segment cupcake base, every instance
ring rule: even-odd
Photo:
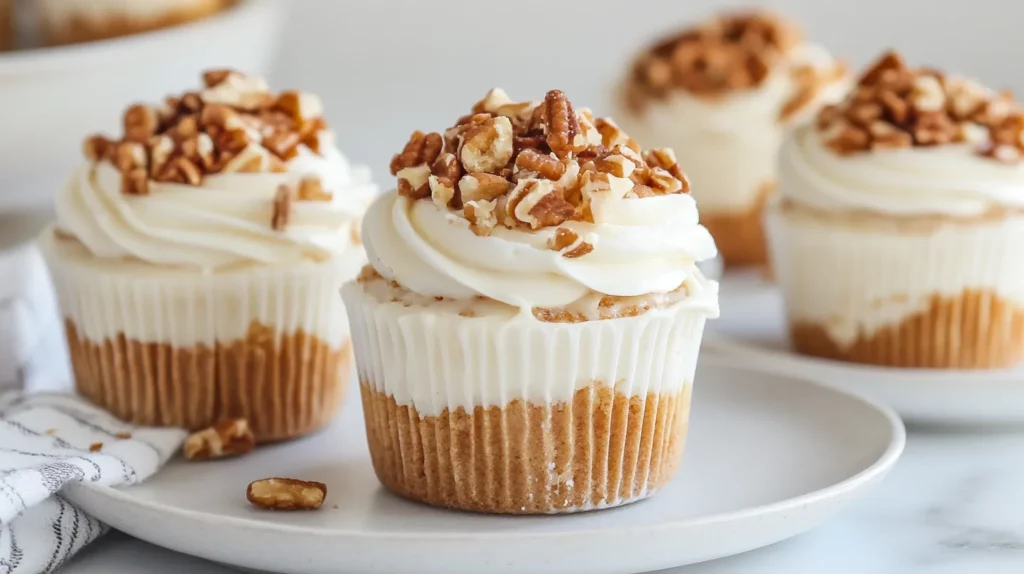
[[[991,292],[981,291],[966,291],[959,298],[933,297],[927,309],[890,326],[886,326],[869,335],[861,334],[851,345],[841,345],[832,339],[826,326],[808,322],[796,322],[791,325],[791,336],[795,349],[801,353],[837,360],[885,366],[917,368],[974,369],[992,368],[1014,364],[1024,359],[1024,310]]]
[[[124,14],[114,14],[100,18],[93,15],[78,16],[74,15],[55,21],[43,22],[42,30],[44,42],[49,45],[64,45],[108,39],[136,34],[181,25],[208,17],[221,11],[233,4],[236,0],[193,0],[182,3],[172,9],[153,14],[140,15]]]
[[[122,335],[98,343],[85,337],[70,318],[65,325],[78,393],[122,419],[136,425],[178,427],[194,430],[205,428],[224,418],[246,418],[259,443],[297,437],[325,426],[340,408],[352,369],[352,348],[347,342],[340,348],[334,348],[317,338],[301,331],[279,336],[269,327],[253,322],[244,338],[212,347],[201,344],[186,348],[164,343],[143,342]]]
[[[774,192],[774,183],[766,183],[759,192],[756,203],[746,212],[724,212],[704,211],[701,215],[701,222],[710,232],[727,267],[753,266],[766,264],[768,259],[763,219],[765,206]]]
[[[865,212],[828,212],[784,201],[768,206],[767,217],[773,260],[782,291],[795,348],[801,353],[845,361],[895,367],[981,369],[1010,367],[1024,360],[1024,266],[1019,247],[1024,239],[1024,215],[1017,213],[990,213],[971,218],[932,216],[899,217]]]
[[[384,486],[400,496],[432,505],[462,510],[511,514],[569,513],[624,505],[651,496],[671,478],[679,463],[688,427],[691,384],[676,392],[629,397],[600,382],[577,390],[571,401],[552,404],[538,404],[518,399],[503,406],[445,409],[438,416],[421,416],[414,406],[399,405],[393,397],[364,382],[361,386],[366,428],[374,470]]]

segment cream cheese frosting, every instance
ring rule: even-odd
[[[286,173],[229,173],[206,176],[201,186],[152,182],[149,195],[135,196],[122,193],[120,173],[109,162],[82,166],[56,197],[57,229],[74,236],[99,258],[134,258],[151,264],[187,267],[210,271],[240,264],[284,264],[307,258],[323,259],[357,247],[351,239],[358,230],[361,215],[378,190],[365,167],[352,167],[336,148],[330,148],[317,155],[306,149],[288,163]],[[325,189],[334,192],[331,201],[294,202],[291,223],[282,231],[273,230],[268,224],[271,206],[278,187],[311,175],[319,177]]]
[[[978,155],[971,145],[965,144],[876,150],[845,156],[837,155],[826,147],[819,132],[808,125],[798,131],[785,143],[780,160],[780,193],[783,198],[814,208],[830,211],[866,211],[897,216],[928,216],[975,217],[996,209],[1024,209],[1024,164],[1008,164]]]
[[[568,225],[593,242],[594,251],[578,259],[569,259],[546,247],[555,232],[554,228],[537,231],[497,229],[488,237],[478,237],[469,228],[469,223],[430,202],[412,201],[391,191],[378,199],[367,212],[364,224],[364,241],[372,266],[383,276],[425,296],[465,299],[481,296],[520,308],[565,306],[593,292],[619,296],[630,296],[670,292],[689,280],[694,297],[715,307],[712,289],[696,267],[696,262],[714,257],[716,249],[708,231],[698,224],[696,202],[685,194],[639,199],[622,199],[618,218],[604,223],[573,222]]]

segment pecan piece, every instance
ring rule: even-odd
[[[431,174],[429,166],[426,163],[412,167],[403,168],[395,174],[398,179],[397,190],[400,195],[408,197],[412,199],[421,199],[430,196],[429,179]]]
[[[436,133],[425,134],[419,131],[415,131],[401,152],[393,156],[390,165],[390,174],[395,175],[403,169],[425,164],[430,165],[436,160],[442,149],[443,143],[441,135]]]
[[[116,144],[102,135],[94,135],[87,138],[83,143],[83,153],[88,160],[94,163],[98,162],[107,157],[112,146]]]
[[[494,172],[504,167],[512,157],[514,148],[513,139],[513,129],[510,121],[506,116],[491,117],[480,123],[472,126],[464,132],[459,154],[462,164],[467,171],[474,172]]]
[[[249,483],[246,493],[249,502],[258,507],[273,510],[314,510],[320,508],[327,496],[327,487],[324,483],[287,478],[266,478]]]
[[[587,242],[574,230],[567,228],[561,227],[555,230],[555,235],[549,240],[548,245],[549,249],[561,252],[563,257],[568,258],[576,258],[581,257],[592,252],[594,248],[593,245]]]
[[[551,90],[546,94],[544,102],[535,113],[535,124],[539,123],[542,127],[546,137],[546,143],[559,159],[564,159],[572,153],[578,151],[576,140],[576,135],[580,133],[580,127],[578,119],[571,103],[564,93],[558,90]]]
[[[276,231],[280,231],[286,228],[289,222],[291,215],[291,205],[293,193],[289,186],[282,184],[278,189],[272,204],[272,210],[271,228]]]
[[[575,212],[575,207],[562,197],[554,182],[542,179],[523,179],[518,182],[515,188],[509,192],[507,211],[516,221],[527,224],[533,229],[550,226],[556,226],[571,218]]]
[[[489,200],[493,200],[507,193],[509,189],[509,182],[501,176],[487,173],[474,172],[463,176],[459,181],[458,185],[463,202]]]
[[[474,201],[465,201],[463,211],[465,217],[470,223],[470,230],[475,234],[479,236],[485,236],[490,234],[498,222],[498,214],[497,205],[496,201],[480,200]]]
[[[207,460],[216,459],[247,454],[255,448],[255,439],[246,419],[225,419],[210,427],[191,434],[186,440],[183,447],[183,454],[187,460]]]
[[[125,139],[131,141],[142,143],[146,142],[155,135],[160,125],[160,120],[157,109],[150,106],[140,104],[136,104],[128,108],[124,115],[123,119]]]
[[[545,179],[554,180],[558,180],[566,173],[566,165],[551,155],[543,154],[531,149],[526,149],[521,152],[516,159],[515,165],[518,169],[534,173]]]
[[[323,106],[319,97],[313,94],[295,91],[289,91],[281,93],[274,104],[276,108],[286,113],[294,120],[301,122],[316,118],[322,117],[323,113]]]
[[[149,177],[147,171],[143,168],[136,168],[122,173],[122,192],[128,195],[148,195],[149,191]]]
[[[454,198],[455,194],[455,188],[454,181],[449,178],[430,175],[428,180],[432,202],[443,209],[447,209]]]

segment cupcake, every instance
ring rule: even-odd
[[[344,282],[356,276],[366,261],[359,239],[359,220],[376,191],[365,168],[350,166],[337,148],[315,95],[291,91],[273,95],[262,80],[231,71],[206,72],[204,89],[169,98],[163,106],[134,105],[124,115],[124,135],[113,141],[97,135],[85,141],[86,161],[56,197],[57,223],[42,234],[42,247],[53,276],[64,318],[77,389],[81,394],[124,420],[141,425],[204,428],[224,418],[246,418],[260,442],[295,437],[322,427],[334,416],[344,395],[352,359],[346,318],[338,292]]]
[[[705,319],[718,315],[717,283],[703,278],[695,263],[717,254],[711,235],[700,224],[688,182],[670,149],[643,150],[609,119],[594,119],[587,109],[576,110],[563,93],[551,90],[541,102],[513,102],[496,89],[444,133],[415,133],[390,165],[398,188],[381,196],[368,210],[364,230],[370,265],[342,290],[351,325],[371,458],[381,483],[401,496],[439,506],[492,513],[563,513],[618,506],[652,495],[671,478],[679,462],[686,434],[693,377]]]
[[[983,369],[1009,366],[1019,362],[1024,354],[1024,260],[1020,256],[1024,233],[1024,163],[1024,110],[1007,94],[994,92],[972,81],[929,69],[911,69],[894,53],[888,53],[866,71],[847,100],[819,112],[816,124],[797,129],[782,148],[780,174],[780,200],[769,208],[768,219],[774,265],[784,293],[794,347],[802,353],[839,360],[896,367]]]
[[[41,34],[45,43],[51,45],[71,44],[119,37],[178,25],[202,19],[217,13],[234,4],[236,0],[31,0],[37,4]]]
[[[646,145],[673,147],[694,183],[694,196],[700,205],[703,224],[711,231],[727,267],[764,264],[766,256],[763,228],[763,207],[776,188],[778,149],[787,130],[810,117],[824,103],[839,100],[847,86],[844,67],[820,47],[803,41],[800,31],[790,23],[764,13],[727,14],[659,42],[637,58],[620,94],[622,126]]]

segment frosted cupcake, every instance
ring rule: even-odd
[[[782,149],[780,181],[781,200],[769,210],[769,220],[774,261],[784,292],[795,347],[803,353],[847,361],[899,367],[944,368],[993,368],[1016,364],[1024,354],[1024,262],[1020,247],[1024,242],[1024,184],[1024,113],[1010,96],[993,92],[973,82],[932,70],[908,68],[897,54],[887,53],[864,74],[848,99],[819,113],[817,124],[797,130]]]
[[[686,433],[694,371],[705,319],[717,315],[717,284],[704,278],[695,264],[716,254],[710,234],[701,226],[687,180],[669,149],[643,151],[608,119],[594,120],[588,110],[576,110],[562,92],[550,91],[543,102],[513,102],[496,89],[444,134],[416,132],[391,164],[398,188],[377,200],[367,213],[364,236],[371,267],[342,289],[352,328],[372,462],[383,485],[400,495],[439,506],[498,513],[562,513],[622,505],[651,495],[670,479],[679,462]]]
[[[700,205],[702,221],[712,234],[727,266],[762,264],[766,258],[763,228],[763,206],[775,190],[777,153],[786,130],[808,118],[824,103],[839,99],[848,85],[843,65],[818,46],[802,41],[800,30],[780,19],[763,13],[727,14],[657,43],[637,59],[623,87],[620,116],[623,127],[646,145],[673,148],[694,183],[694,196]]]
[[[296,437],[325,425],[338,410],[352,364],[347,323],[338,291],[366,262],[359,239],[359,218],[376,193],[365,168],[352,168],[336,147],[316,96],[299,92],[272,94],[262,80],[223,70],[205,74],[205,88],[168,99],[164,106],[133,105],[124,116],[124,134],[115,141],[93,136],[84,145],[88,160],[56,196],[57,225],[43,233],[42,241],[62,307],[78,392],[121,418],[137,424],[203,428],[225,417],[246,418],[259,441]]]
[[[31,0],[36,3],[44,42],[51,45],[68,44],[106,39],[174,26],[206,18],[234,4],[237,0]]]

